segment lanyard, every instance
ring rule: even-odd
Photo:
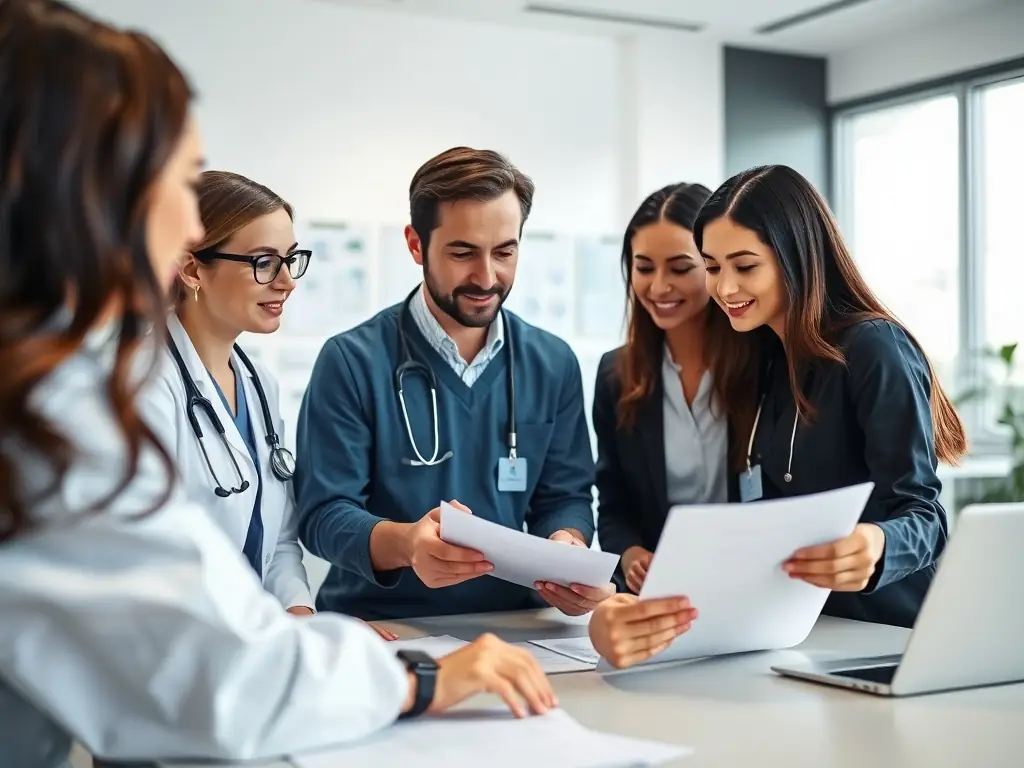
[[[748,448],[746,460],[746,469],[749,476],[752,470],[751,463],[751,457],[759,420],[767,393],[767,387],[765,393],[761,396],[753,424],[748,444]],[[795,408],[795,415],[790,440],[787,470],[783,477],[785,483],[790,483],[793,478],[791,473],[794,449],[795,437],[799,416],[799,410]],[[770,377],[773,363],[770,363],[766,373],[766,380]]]

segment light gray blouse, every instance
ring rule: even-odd
[[[680,376],[681,367],[675,364],[667,345],[664,350],[662,370],[664,394],[663,402],[667,497],[670,505],[689,504],[724,503],[728,498],[727,458],[728,446],[727,422],[723,414],[716,415],[712,410],[713,395],[710,371],[704,373],[691,407],[687,405]]]

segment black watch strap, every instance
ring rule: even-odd
[[[416,690],[412,707],[407,712],[400,714],[400,719],[406,719],[420,715],[427,711],[434,699],[437,673],[439,666],[435,660],[423,651],[413,650],[399,650],[396,657],[403,663],[406,669],[414,675],[416,682]]]

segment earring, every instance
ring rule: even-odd
[[[198,302],[199,296],[200,287],[197,283],[194,288],[194,300]]]

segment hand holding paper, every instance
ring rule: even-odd
[[[614,585],[610,583],[602,587],[598,587],[581,584],[571,584],[568,588],[553,582],[537,581],[534,586],[548,604],[571,616],[583,615],[592,611],[603,601],[615,593]],[[586,548],[585,544],[568,531],[558,530],[548,538],[553,541],[573,546]]]
[[[573,546],[505,527],[472,515],[468,515],[443,502],[441,503],[440,537],[446,543],[480,552],[487,562],[494,565],[490,575],[519,585],[534,588],[539,583],[552,584],[571,589],[572,585],[594,587],[601,592],[609,583],[618,559],[614,554],[593,550],[584,546]],[[575,599],[591,599],[597,595],[589,591],[586,595],[576,594]],[[566,593],[560,591],[559,596],[569,599]]]
[[[434,508],[411,528],[406,545],[408,552],[406,559],[417,575],[427,587],[436,588],[454,585],[489,572],[494,568],[480,552],[444,542],[440,536],[441,524],[441,508]],[[471,510],[454,500],[451,505],[445,504],[455,515],[472,515]]]

